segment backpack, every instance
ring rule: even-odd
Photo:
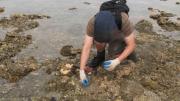
[[[111,1],[104,2],[100,7],[100,11],[109,11],[114,15],[115,19],[115,21],[119,29],[120,31],[122,27],[122,18],[120,13],[123,12],[125,12],[128,16],[129,8],[126,3],[126,0],[109,0]]]

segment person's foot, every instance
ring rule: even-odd
[[[90,68],[97,68],[105,59],[105,50],[101,52],[97,52],[97,55],[90,61],[91,62],[86,65]]]

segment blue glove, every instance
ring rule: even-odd
[[[81,82],[84,87],[88,87],[89,86],[89,82],[88,78],[87,78],[85,73],[84,70],[80,70],[80,76]]]
[[[120,64],[120,60],[117,58],[113,60],[110,60],[106,61],[102,64],[103,66],[103,68],[109,71],[110,71],[114,70],[116,66]]]
[[[84,87],[88,87],[89,85],[89,81],[90,80],[86,79],[82,81],[81,82]]]

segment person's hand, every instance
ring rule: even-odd
[[[89,86],[89,82],[88,78],[87,78],[84,70],[80,70],[80,79],[83,86],[85,87]]]
[[[116,66],[120,64],[120,61],[117,57],[116,59],[110,60],[103,62],[103,64],[102,64],[104,68],[105,69],[109,71],[110,71],[114,70]]]

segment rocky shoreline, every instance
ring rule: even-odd
[[[29,30],[39,27],[38,19],[50,18],[49,16],[32,14],[33,15],[19,14],[14,14],[8,18],[6,17],[0,19],[0,27],[10,30],[6,35],[5,39],[0,41],[0,101],[22,101],[26,100],[35,101],[69,101],[73,100],[78,101],[144,101],[178,101],[180,98],[180,60],[180,41],[176,41],[168,38],[153,31],[153,27],[151,22],[146,20],[142,20],[138,22],[135,26],[137,31],[137,46],[136,50],[139,60],[136,64],[131,61],[124,61],[117,69],[112,72],[108,72],[101,67],[98,68],[98,72],[96,73],[89,74],[89,76],[91,83],[88,88],[83,88],[79,81],[79,64],[81,49],[76,48],[71,45],[64,46],[60,51],[60,54],[65,57],[61,57],[54,59],[47,59],[42,62],[38,62],[34,57],[30,57],[26,59],[17,60],[12,59],[15,55],[28,46],[32,41],[32,35],[22,34]],[[161,11],[156,15],[150,17],[158,21],[175,15],[167,13]],[[179,30],[179,27],[173,26],[175,25],[165,26],[170,22],[162,24],[162,28],[167,29],[167,31]]]

